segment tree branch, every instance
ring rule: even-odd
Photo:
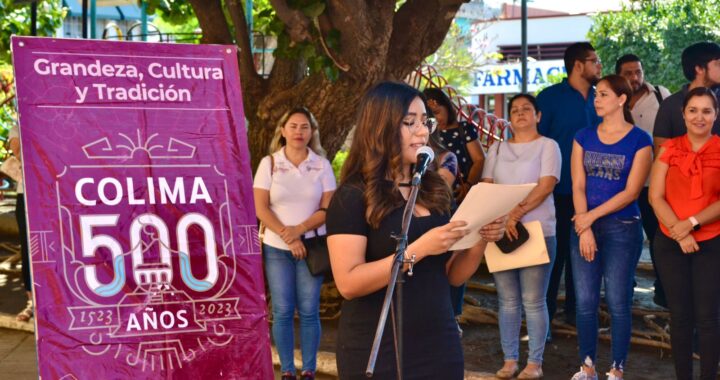
[[[383,0],[372,3],[365,0],[329,0],[326,12],[333,28],[340,32],[340,50],[336,53],[341,62],[348,63],[351,67],[350,71],[346,74],[358,80],[367,81],[377,81],[384,70],[385,61],[392,28],[392,16],[394,12],[394,2]]]
[[[244,9],[239,0],[226,0],[229,12],[232,19],[235,31],[236,41],[239,48],[239,62],[241,78],[245,88],[249,94],[255,95],[263,90],[263,81],[257,73],[255,66],[250,44],[250,36],[248,30]]]
[[[233,44],[232,37],[225,21],[225,16],[222,9],[222,0],[189,0],[194,10],[203,33],[202,43],[225,44]]]
[[[274,62],[272,71],[269,78],[269,84],[270,88],[286,89],[300,82],[304,76],[304,73],[307,68],[301,61],[297,59],[281,58],[276,56]]]
[[[319,36],[319,41],[325,53],[332,61],[337,68],[345,72],[349,71],[351,66],[346,63],[340,62],[339,58],[337,55],[337,53],[332,51],[325,41],[323,25],[330,24],[329,17],[328,19],[327,15],[324,16],[324,18],[322,14],[320,18],[315,18],[313,22],[317,29]]]
[[[428,55],[437,50],[442,43],[457,12],[461,5],[470,0],[439,0],[431,1],[409,0],[396,12],[393,22],[393,28],[389,46],[389,54],[387,60],[387,76],[396,79],[403,79],[408,73],[422,62]]]
[[[286,30],[292,41],[299,42],[309,41],[311,38],[311,31],[310,33],[311,24],[310,19],[304,15],[301,11],[290,8],[285,0],[270,0],[271,5],[275,10],[277,16],[282,20],[286,27]]]

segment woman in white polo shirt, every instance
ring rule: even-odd
[[[287,112],[280,120],[270,147],[270,155],[263,158],[258,167],[254,181],[254,195],[257,218],[266,226],[262,247],[265,269],[272,300],[273,318],[272,334],[281,362],[282,379],[296,379],[293,355],[294,345],[293,317],[297,308],[300,321],[300,335],[303,366],[301,375],[303,379],[313,379],[316,367],[316,359],[321,333],[319,314],[319,296],[323,277],[311,275],[304,259],[307,254],[302,238],[326,234],[325,226],[326,208],[336,187],[335,179],[330,162],[324,156],[325,152],[320,145],[318,125],[312,113],[302,106]]]

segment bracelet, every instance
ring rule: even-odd
[[[416,262],[416,256],[415,254],[411,254],[409,260],[407,257],[407,253],[405,253],[403,257],[403,263],[405,264],[409,264],[408,276],[413,276],[414,272],[413,274],[414,265]]]
[[[327,212],[327,208],[322,207],[318,209],[318,211]]]

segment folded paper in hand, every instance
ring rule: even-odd
[[[488,269],[491,273],[508,270],[527,267],[549,263],[550,261],[540,221],[532,221],[523,224],[529,232],[529,240],[510,253],[504,253],[499,249],[495,243],[488,243],[485,253],[485,259],[487,263]]]
[[[478,232],[482,226],[486,225],[495,220],[506,215],[518,204],[525,198],[536,185],[536,183],[517,185],[509,185],[485,183],[478,183],[472,187],[460,206],[451,219],[451,221],[461,220],[467,222],[470,233],[455,243],[449,250],[458,250],[470,248],[476,244],[482,239]]]

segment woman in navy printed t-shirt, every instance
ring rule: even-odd
[[[642,229],[637,199],[649,173],[652,157],[652,141],[648,134],[634,125],[628,104],[633,91],[626,79],[616,75],[608,75],[597,84],[594,104],[598,115],[604,120],[597,128],[584,128],[576,134],[571,157],[571,168],[575,214],[573,219],[576,234],[571,234],[571,260],[577,304],[576,315],[581,370],[573,376],[573,380],[597,379],[595,368],[598,333],[598,311],[601,284],[604,278],[606,299],[611,317],[611,348],[612,362],[608,380],[622,379],[630,343],[632,318],[631,313],[634,273],[642,248]]]

